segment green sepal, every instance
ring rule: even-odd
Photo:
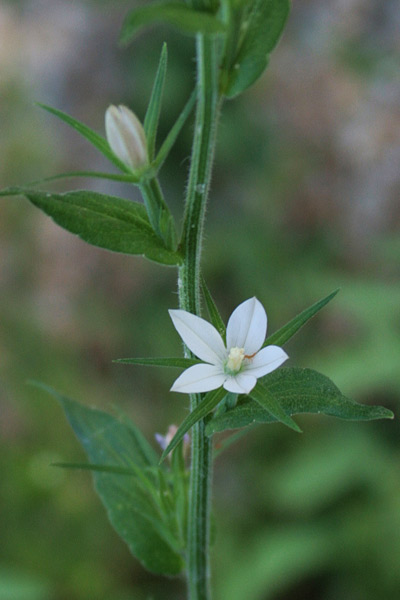
[[[230,71],[221,77],[228,79],[223,91],[226,96],[230,98],[237,96],[250,87],[262,74],[268,65],[270,54],[276,46],[286,23],[290,10],[290,0],[253,0],[246,3],[241,22],[241,29],[236,53],[230,65]],[[238,9],[242,10],[241,2]]]
[[[284,344],[296,334],[302,326],[335,297],[339,290],[339,288],[327,296],[319,301],[318,301],[302,312],[291,320],[276,332],[267,338],[263,345],[263,347],[270,345],[276,345],[281,346]]]
[[[201,280],[201,287],[211,322],[220,334],[223,340],[226,341],[226,328],[221,316],[216,305],[203,277]]]
[[[145,208],[142,204],[117,197],[105,195],[90,191],[76,191],[59,194],[16,187],[0,191],[0,196],[15,195],[23,195],[54,220],[57,224],[91,244],[105,249],[126,254],[142,255],[151,260],[166,265],[181,264],[182,258],[177,252],[167,249],[160,238],[154,232],[149,222]]]
[[[203,363],[200,360],[180,357],[173,358],[126,358],[113,360],[114,363],[131,364],[146,366],[175,367],[182,368],[187,368],[194,365]]]
[[[109,160],[116,166],[125,173],[132,174],[131,170],[114,154],[109,145],[107,140],[98,134],[94,130],[60,110],[38,102],[37,105],[60,119],[73,128],[85,138],[105,156]]]
[[[128,44],[142,27],[157,23],[161,23],[171,25],[177,28],[184,33],[193,35],[198,33],[209,34],[214,34],[223,33],[225,28],[223,23],[214,16],[206,12],[197,11],[182,3],[166,0],[168,1],[155,2],[133,9],[127,16],[123,24],[120,36],[120,43],[124,45]]]
[[[152,161],[154,156],[156,139],[162,101],[167,65],[167,46],[165,42],[162,49],[158,67],[151,94],[143,125],[146,137],[149,160]]]
[[[82,445],[90,461],[87,468],[91,468],[96,489],[106,509],[110,522],[121,537],[128,545],[131,551],[147,569],[155,573],[172,576],[177,575],[183,570],[184,565],[182,557],[183,550],[179,532],[173,529],[171,515],[166,511],[160,496],[159,479],[158,475],[163,469],[157,465],[157,455],[133,423],[127,424],[102,411],[89,408],[59,394],[50,387],[40,383],[33,382],[35,386],[49,393],[60,403],[71,426]],[[120,472],[110,472],[112,468],[135,471],[136,475],[126,476]],[[110,468],[104,469],[103,463]]]
[[[287,415],[274,395],[270,390],[260,382],[259,380],[255,386],[248,395],[264,409],[274,417],[274,419],[282,423],[300,434],[302,431],[291,417]]]
[[[156,174],[159,171],[167,158],[183,126],[191,113],[196,101],[196,90],[194,90],[179,116],[162,144],[158,153],[151,166]]]
[[[94,171],[71,171],[43,178],[39,180],[28,182],[24,188],[67,178],[78,178],[82,177],[89,178],[98,178],[127,183],[131,183],[135,184],[139,183],[140,179],[136,174],[116,174]]]
[[[226,394],[226,390],[223,388],[218,388],[207,393],[202,399],[196,407],[186,418],[179,427],[175,435],[168,446],[162,454],[160,462],[162,462],[172,450],[176,447],[193,425],[206,416],[219,404]]]
[[[329,378],[311,369],[291,368],[280,368],[261,379],[262,383],[274,396],[288,416],[305,413],[323,414],[347,420],[364,421],[393,418],[393,413],[384,407],[364,405],[345,397]],[[235,429],[258,423],[271,423],[277,421],[276,417],[266,411],[256,402],[250,398],[242,396],[234,408],[210,420],[206,427],[206,434],[210,435],[230,429]]]

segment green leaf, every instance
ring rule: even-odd
[[[211,322],[220,334],[225,342],[226,336],[226,328],[224,323],[221,317],[217,307],[205,282],[204,278],[202,278],[201,283],[202,290]]]
[[[156,467],[157,457],[138,430],[133,425],[128,426],[104,412],[86,407],[59,394],[44,384],[36,384],[57,399],[62,406],[70,424],[81,443],[90,461],[89,467],[98,466],[102,468],[92,470],[95,487],[107,511],[111,524],[128,545],[133,555],[137,557],[146,568],[153,572],[168,575],[178,575],[183,569],[182,555],[177,550],[178,545],[176,534],[169,529],[169,515],[164,514],[160,508],[163,504],[154,502],[154,495],[150,493],[137,476],[126,477],[117,472],[109,472],[103,469],[103,462],[107,466],[135,471],[140,470],[144,473],[148,471],[157,473],[160,467]],[[148,460],[153,454],[155,459]],[[143,452],[144,444],[148,448]]]
[[[139,176],[132,174],[114,174],[102,172],[94,171],[73,171],[71,172],[67,172],[33,181],[26,184],[26,188],[27,187],[33,186],[65,178],[73,178],[78,177],[107,179],[109,180],[130,183],[139,183]]]
[[[360,404],[344,396],[329,378],[311,369],[289,368],[280,368],[264,377],[263,384],[275,397],[287,415],[306,413],[324,414],[347,420],[356,420],[365,421],[386,418],[393,418],[393,412],[381,406],[372,406]],[[233,409],[212,419],[207,425],[206,431],[208,435],[230,429],[234,429],[257,423],[268,423],[277,422],[276,418],[266,411],[257,402],[247,397],[243,397]]]
[[[194,365],[203,363],[202,361],[195,359],[183,358],[179,357],[175,358],[130,358],[118,359],[113,361],[114,363],[131,364],[147,366],[175,367],[183,368],[187,368]]]
[[[160,462],[162,462],[170,452],[176,448],[176,447],[193,425],[206,416],[219,404],[226,394],[226,390],[223,388],[218,388],[207,393],[197,406],[186,418],[179,427],[175,435],[168,446],[162,454]]]
[[[154,155],[157,131],[162,101],[167,64],[167,45],[164,43],[162,50],[158,67],[150,99],[144,121],[144,129],[146,136],[149,159],[153,160]]]
[[[335,297],[339,290],[339,288],[327,296],[303,311],[276,332],[267,338],[263,345],[263,347],[270,345],[275,345],[282,346],[297,333],[298,330],[319,311]]]
[[[295,431],[301,433],[301,430],[291,417],[287,415],[273,393],[259,381],[250,393],[249,396],[254,400],[273,417],[278,421],[284,424]]]
[[[224,92],[226,96],[231,98],[241,93],[247,89],[261,76],[268,64],[270,54],[278,43],[290,11],[290,0],[253,0],[249,5],[242,23],[242,39],[231,67],[228,84]]]
[[[123,24],[120,36],[120,42],[123,44],[128,44],[142,27],[158,23],[162,23],[174,26],[184,33],[193,34],[201,33],[206,34],[215,34],[224,32],[224,25],[214,16],[206,12],[197,11],[182,3],[171,1],[156,2],[136,8],[128,14]]]
[[[190,114],[195,104],[197,94],[195,89],[189,99],[169,133],[161,146],[156,158],[151,165],[157,173],[167,158],[182,128]]]
[[[77,191],[59,194],[16,187],[1,191],[0,196],[13,195],[24,195],[36,206],[42,210],[63,228],[75,234],[88,243],[112,251],[135,255],[140,254],[151,260],[167,265],[176,265],[182,261],[179,253],[166,249],[162,241],[154,232],[149,222],[144,206],[139,203],[120,198],[89,191]]]
[[[127,166],[113,153],[106,139],[105,139],[90,128],[74,118],[59,110],[41,103],[37,103],[41,108],[54,115],[69,125],[84,137],[118,168],[126,173],[131,174],[131,172]]]

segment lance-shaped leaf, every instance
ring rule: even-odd
[[[301,430],[293,420],[283,409],[273,393],[259,381],[255,387],[251,391],[249,395],[254,400],[276,420],[284,424],[295,431],[301,433]]]
[[[347,420],[364,421],[379,419],[393,418],[393,413],[385,407],[365,405],[356,402],[344,396],[329,378],[311,369],[291,368],[281,368],[263,378],[263,384],[274,396],[284,411],[288,415],[307,413],[325,414]],[[248,397],[243,397],[233,409],[213,418],[207,425],[206,431],[208,435],[230,429],[234,429],[257,423],[270,423],[278,421],[271,413],[266,411],[256,402]]]
[[[251,86],[263,73],[269,62],[269,56],[277,44],[283,30],[290,11],[290,0],[253,0],[248,3],[242,23],[242,36],[237,53],[232,63],[228,84],[224,92],[227,97],[233,97],[241,93]]]
[[[226,391],[222,387],[207,393],[197,406],[186,418],[179,427],[174,437],[161,456],[161,463],[171,451],[174,450],[183,438],[186,433],[190,430],[193,425],[206,416],[219,404],[226,395]]]
[[[146,136],[149,159],[151,161],[153,160],[157,131],[161,108],[167,65],[167,45],[164,43],[162,50],[158,67],[150,99],[143,124]]]
[[[178,575],[183,569],[183,560],[179,550],[178,533],[170,529],[171,518],[162,511],[162,504],[154,501],[154,494],[148,491],[138,476],[127,476],[129,471],[158,472],[157,456],[136,427],[132,424],[128,425],[101,411],[86,407],[59,394],[47,386],[39,383],[40,387],[49,393],[59,401],[71,426],[82,445],[90,461],[88,468],[92,467],[95,487],[106,509],[111,524],[128,545],[131,551],[147,569],[156,573],[168,575]],[[103,465],[129,470],[126,474],[104,470]]]
[[[144,206],[139,203],[116,197],[105,195],[90,191],[77,191],[59,194],[16,187],[1,191],[0,196],[13,195],[23,195],[54,220],[57,224],[91,244],[109,250],[127,254],[142,255],[153,261],[168,265],[175,265],[181,263],[181,258],[179,254],[166,248],[161,240],[154,232],[149,222]]]
[[[105,156],[109,160],[122,171],[131,175],[131,172],[127,166],[113,153],[106,139],[105,139],[90,128],[84,124],[63,112],[57,109],[41,103],[37,103],[40,107],[62,120],[73,128],[85,138]]]
[[[203,363],[200,360],[180,357],[172,358],[127,358],[114,360],[113,362],[117,363],[128,364],[133,364],[145,366],[153,366],[170,367],[187,368],[194,365]]]
[[[268,337],[263,345],[263,347],[270,345],[276,345],[281,346],[294,336],[299,330],[305,324],[319,311],[335,297],[339,290],[338,289],[319,301],[315,303],[295,317],[272,335]]]
[[[208,34],[215,34],[224,32],[224,25],[215,17],[207,12],[197,11],[182,3],[171,1],[163,1],[161,2],[155,2],[136,8],[128,14],[124,22],[120,36],[120,40],[122,44],[128,44],[142,27],[157,23],[162,23],[174,26],[184,33],[193,34],[201,33]]]

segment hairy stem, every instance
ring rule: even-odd
[[[210,182],[216,135],[216,127],[219,110],[217,52],[215,40],[199,34],[197,38],[197,102],[195,128],[185,210],[184,227],[181,245],[185,258],[179,273],[179,299],[181,308],[195,314],[200,314],[200,265],[205,211]],[[209,558],[210,498],[212,464],[212,442],[205,434],[205,423],[202,419],[192,429],[192,459],[190,481],[188,525],[187,568],[189,600],[210,600],[209,581],[210,577]],[[201,394],[191,394],[191,411],[197,406],[201,399]]]

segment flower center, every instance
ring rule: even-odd
[[[234,347],[230,349],[227,361],[225,366],[226,372],[230,373],[235,374],[239,372],[241,368],[243,360],[245,356],[244,352],[244,348]]]

